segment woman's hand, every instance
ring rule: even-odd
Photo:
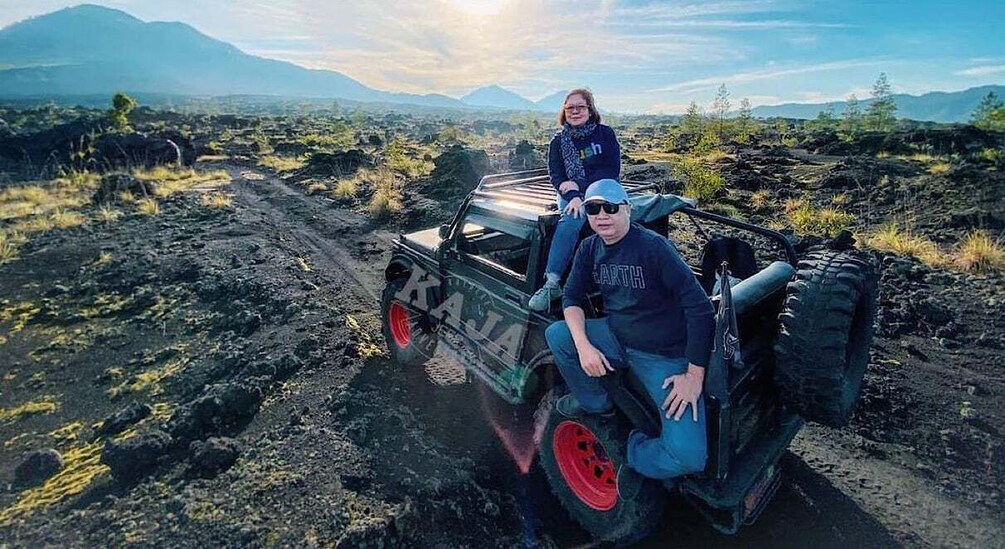
[[[582,198],[576,197],[570,200],[564,211],[565,214],[571,216],[575,218],[579,218],[584,214],[583,203]]]
[[[602,377],[609,371],[614,371],[606,357],[597,349],[592,345],[587,344],[580,350],[577,346],[577,351],[582,369],[589,377]]]
[[[692,406],[692,416],[694,421],[698,421],[698,400],[701,396],[705,369],[690,363],[686,372],[666,378],[662,386],[663,390],[672,384],[672,388],[662,406],[666,411],[666,417],[678,420],[683,416],[688,405]]]
[[[568,180],[561,183],[558,189],[560,194],[563,194],[571,190],[580,190],[579,186],[576,182],[571,180]]]

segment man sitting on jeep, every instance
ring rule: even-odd
[[[667,238],[630,221],[630,206],[627,193],[618,180],[606,179],[595,182],[585,192],[584,207],[594,234],[580,244],[563,295],[564,320],[550,325],[546,332],[547,343],[571,393],[558,400],[556,410],[571,419],[586,414],[613,415],[613,403],[598,378],[617,368],[629,368],[643,383],[650,398],[663,410],[660,435],[653,439],[635,430],[628,438],[627,464],[646,478],[665,479],[703,470],[707,456],[705,414],[702,392],[705,369],[709,361],[714,330],[713,306],[692,272]],[[589,295],[596,290],[601,294],[606,317],[586,320],[584,311]]]

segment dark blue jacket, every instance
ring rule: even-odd
[[[590,183],[600,179],[613,179],[620,180],[620,150],[618,142],[613,130],[605,125],[599,123],[596,129],[591,135],[581,139],[573,139],[573,143],[580,154],[586,177],[586,181],[579,181],[580,191],[574,191],[562,196],[567,200],[576,197],[581,197]],[[569,180],[562,157],[561,144],[561,135],[559,131],[553,138],[550,144],[548,166],[551,183],[557,191],[562,182]]]
[[[704,367],[709,362],[714,334],[714,311],[710,300],[687,265],[668,239],[637,224],[632,224],[627,234],[615,244],[608,245],[597,235],[592,235],[582,242],[576,254],[564,291],[563,307],[577,306],[584,308],[590,293],[599,290],[612,331],[623,346],[670,357],[686,356],[690,363]]]

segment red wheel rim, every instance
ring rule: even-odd
[[[410,320],[408,310],[400,303],[395,301],[390,304],[388,312],[388,318],[391,334],[394,341],[399,348],[406,349],[410,343],[411,333]]]
[[[618,499],[617,472],[604,447],[593,433],[582,424],[572,421],[565,421],[557,426],[553,438],[553,449],[559,469],[565,481],[573,493],[587,506],[598,511],[608,511],[616,505]]]

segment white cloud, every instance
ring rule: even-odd
[[[985,65],[981,66],[978,66],[955,72],[954,74],[960,76],[985,76],[1005,72],[1005,65]]]
[[[660,92],[685,92],[689,93],[714,89],[723,84],[738,84],[772,79],[799,74],[833,71],[861,67],[885,65],[889,61],[873,60],[847,60],[835,62],[792,67],[781,69],[765,69],[686,81],[668,85],[651,91]]]

